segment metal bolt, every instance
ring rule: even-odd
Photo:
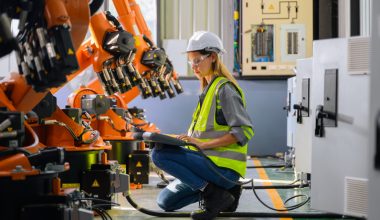
[[[23,172],[24,170],[22,166],[23,165],[16,165],[15,170],[14,168],[14,172]]]

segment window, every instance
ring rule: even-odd
[[[152,34],[153,41],[157,44],[157,1],[155,0],[136,0],[136,2],[140,7],[141,13],[144,18],[146,23]],[[112,1],[110,0],[108,2],[108,10],[116,17],[118,17],[117,13]]]
[[[146,22],[152,34],[152,37],[156,44],[157,44],[157,1],[155,0],[136,0],[140,7],[142,15],[143,15]]]

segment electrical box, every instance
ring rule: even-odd
[[[251,62],[273,62],[274,60],[274,35],[273,31],[274,31],[273,25],[251,25],[251,56],[250,58]]]
[[[303,24],[285,24],[287,25],[282,25],[280,26],[281,34],[281,60],[284,62],[295,62],[297,58],[298,59],[305,58],[305,25]]]
[[[242,4],[242,76],[265,76],[288,75],[294,75],[292,70],[295,66],[296,59],[298,59],[312,56],[313,25],[312,16],[313,11],[312,8],[313,2],[300,0],[289,1],[267,0],[256,1],[244,0]]]
[[[149,165],[150,161],[148,151],[139,150],[135,150],[129,155],[128,174],[130,174],[131,178],[131,183],[140,184],[148,184],[149,182]]]

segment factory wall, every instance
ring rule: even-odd
[[[237,80],[246,94],[247,104],[247,108],[254,125],[255,135],[249,143],[249,155],[256,155],[260,156],[273,155],[278,152],[283,152],[287,151],[286,140],[286,112],[282,108],[286,105],[287,85],[287,80]],[[184,88],[184,92],[173,99],[168,99],[161,100],[157,97],[144,100],[139,96],[128,105],[129,108],[136,107],[145,109],[147,120],[157,125],[163,133],[176,134],[186,133],[189,124],[190,124],[193,111],[196,106],[200,92],[199,81],[194,79],[182,79],[181,82]],[[67,98],[80,84],[80,82],[87,81],[92,77],[91,74],[82,74],[55,94],[59,107],[64,108]]]
[[[205,30],[213,32],[220,36],[227,53],[222,58],[224,63],[231,72],[234,64],[234,50],[233,46],[234,42],[234,30],[233,32],[234,24],[234,13],[233,9],[234,5],[234,0],[225,0],[221,1],[217,0],[188,0],[184,1],[178,0],[158,0],[159,15],[158,16],[159,21],[157,30],[158,40],[158,45],[164,47],[167,53],[171,58],[176,69],[182,70],[177,73],[182,76],[193,76],[192,72],[185,62],[180,61],[187,58],[183,52],[186,48],[187,41],[195,31]]]
[[[269,155],[274,155],[278,152],[283,152],[287,151],[286,142],[286,112],[282,109],[286,104],[286,100],[287,80],[238,80],[239,84],[245,92],[248,106],[247,107],[255,128],[255,135],[249,144],[249,155],[256,155],[260,156]],[[199,84],[198,80],[181,80],[185,92],[173,99],[167,99],[161,100],[158,98],[143,100],[139,97],[132,101],[129,105],[130,108],[135,106],[146,109],[147,120],[155,123],[160,128],[163,133],[175,134],[186,133],[189,124],[190,124],[193,111],[196,106],[200,92]]]

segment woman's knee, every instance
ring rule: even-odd
[[[180,180],[176,179],[172,182],[158,194],[157,201],[158,206],[162,209],[166,211],[174,211],[197,201],[198,201],[199,197],[199,193],[198,191],[194,191],[187,185],[183,183]]]
[[[159,194],[157,198],[157,205],[162,209],[165,211],[175,211],[175,207],[172,205],[176,205],[174,204],[173,203],[173,199],[170,193],[167,192],[167,189],[163,189]]]
[[[157,198],[157,205],[163,210],[167,212],[176,211],[172,208],[174,207],[169,206],[171,205],[161,200],[158,200]]]

